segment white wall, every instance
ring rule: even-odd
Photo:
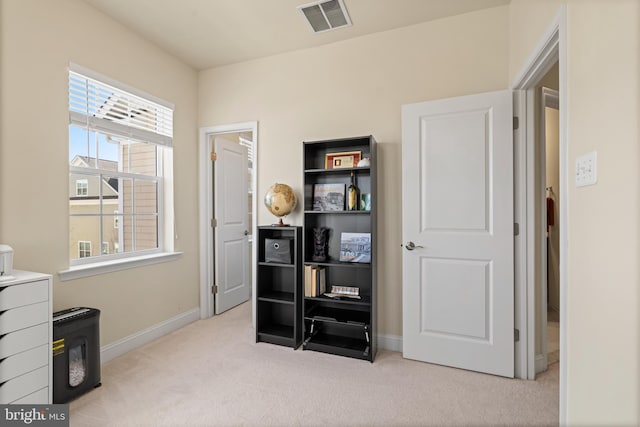
[[[379,245],[379,333],[394,335],[402,335],[401,210],[401,104],[507,88],[507,7],[500,7],[322,46],[201,72],[199,80],[199,127],[255,120],[259,121],[259,170],[257,196],[260,201],[268,187],[277,181],[291,185],[298,195],[302,195],[302,141],[373,134],[379,144]],[[274,220],[260,202],[258,224],[269,224]],[[301,225],[300,209],[289,219],[291,223]]]
[[[101,342],[108,344],[172,317],[198,307],[197,205],[197,126],[196,119],[197,97],[197,77],[196,72],[82,1],[76,0],[0,0],[0,121],[0,241],[15,248],[15,268],[54,274],[54,310],[77,306],[95,307],[101,310]],[[57,272],[68,268],[68,66],[71,61],[175,104],[174,151],[176,250],[185,252],[177,261],[65,282],[58,281]]]
[[[569,183],[566,198],[568,205],[568,235],[566,312],[567,324],[567,417],[570,425],[636,425],[640,423],[639,405],[640,321],[639,316],[640,202],[640,174],[637,164],[640,154],[638,119],[640,115],[638,78],[640,71],[638,61],[640,16],[639,3],[632,0],[585,0],[567,2],[567,68],[568,170]],[[527,0],[511,0],[509,16],[510,35],[509,74],[513,80],[556,13],[559,1],[532,2]],[[595,186],[576,188],[572,180],[576,156],[594,150],[598,152],[598,182]]]

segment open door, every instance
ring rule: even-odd
[[[514,266],[512,96],[510,91],[501,91],[402,106],[403,217],[403,355],[407,358],[509,377],[514,377]]]
[[[216,136],[214,144],[213,168],[214,172],[214,226],[214,278],[217,291],[215,295],[215,313],[219,314],[249,299],[251,292],[251,285],[249,279],[249,262],[248,239],[249,230],[247,202],[248,186],[247,174],[248,168],[248,153],[246,147]]]

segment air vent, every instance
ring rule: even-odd
[[[305,16],[313,32],[324,32],[351,25],[351,22],[342,0],[323,0],[298,6],[298,10]]]

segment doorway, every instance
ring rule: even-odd
[[[537,141],[539,149],[539,155],[537,159],[539,181],[537,194],[538,210],[541,219],[537,223],[538,228],[536,245],[538,249],[539,259],[536,284],[538,288],[539,302],[537,321],[539,333],[537,337],[536,374],[547,370],[549,366],[559,362],[560,298],[560,225],[557,219],[560,213],[559,150],[559,67],[557,62],[542,79],[538,85],[536,101],[539,113],[539,129]]]
[[[216,252],[216,244],[219,244],[220,230],[220,223],[215,213],[216,207],[224,206],[218,198],[225,197],[215,190],[215,175],[221,171],[222,165],[216,169],[213,153],[216,145],[225,144],[231,149],[235,146],[247,155],[247,172],[237,171],[240,180],[246,181],[248,190],[246,196],[235,195],[244,201],[244,208],[248,223],[240,230],[248,244],[248,249],[240,254],[234,254],[234,259],[240,256],[247,260],[239,265],[246,265],[250,295],[255,292],[255,263],[256,251],[252,239],[256,229],[255,221],[257,206],[254,195],[256,186],[257,168],[257,122],[242,123],[210,127],[200,129],[199,165],[200,169],[200,204],[200,303],[201,319],[217,314],[216,306],[220,310],[225,304],[220,305],[221,287],[216,290],[213,286],[216,278],[222,271],[224,267],[216,269],[215,260],[220,258],[220,251]],[[253,307],[254,318],[255,322],[255,307]],[[234,269],[239,268],[234,264]]]
[[[538,156],[539,146],[535,137],[540,131],[536,117],[539,113],[535,100],[537,86],[556,63],[558,64],[559,112],[558,118],[559,138],[558,166],[559,170],[559,187],[556,193],[560,196],[555,221],[558,225],[559,243],[559,366],[559,393],[560,425],[566,424],[567,412],[567,382],[566,355],[567,335],[566,320],[567,256],[568,252],[567,217],[569,170],[567,134],[567,11],[566,5],[561,5],[556,16],[538,42],[512,84],[515,97],[514,110],[518,119],[514,121],[515,209],[515,222],[520,225],[515,242],[516,290],[516,329],[520,331],[519,339],[516,343],[516,370],[518,378],[536,379],[536,338],[540,336],[541,304],[535,304],[540,297],[541,291],[536,285],[536,277],[540,275],[541,251],[536,246],[536,239],[546,228],[536,224],[536,217],[542,218],[543,206],[538,200],[544,201],[546,184],[542,184],[536,177],[540,175],[538,165],[535,160]]]

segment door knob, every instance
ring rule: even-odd
[[[412,251],[417,248],[424,248],[424,247],[419,245],[415,245],[414,242],[410,241],[405,244],[405,248],[410,251]]]
[[[245,237],[246,236],[249,234],[248,230],[245,230],[244,233]]]

